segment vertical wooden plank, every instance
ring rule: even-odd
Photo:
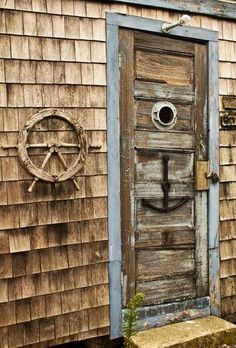
[[[133,32],[129,31],[121,30],[119,38],[120,44],[120,58],[121,62],[120,75],[120,120],[121,142],[120,146],[121,168],[120,167],[122,184],[121,191],[121,217],[122,245],[122,252],[124,264],[123,274],[124,280],[123,290],[124,304],[135,294],[135,284],[136,274],[135,263],[134,234],[134,216],[132,207],[134,207],[134,166],[132,165],[134,162],[134,107],[133,94],[134,68],[134,43]],[[125,284],[128,284],[127,289]]]
[[[207,210],[208,206],[207,201],[207,192],[201,191],[196,193],[196,204],[195,208],[196,220],[196,234],[195,238],[196,242],[196,253],[195,257],[196,263],[196,285],[197,289],[196,289],[198,297],[206,296],[208,293],[208,252],[207,229]]]
[[[121,337],[121,280],[120,276],[121,272],[121,245],[120,204],[120,151],[119,98],[119,84],[118,80],[119,74],[118,36],[118,26],[107,25],[107,78],[108,82],[107,95],[107,105],[108,153],[108,207],[109,253],[110,304],[110,318],[111,322],[110,333],[111,338]]]
[[[196,147],[195,152],[195,160],[200,161],[208,160],[207,147],[208,140],[207,127],[208,122],[207,119],[208,115],[207,111],[207,91],[206,87],[207,83],[207,46],[202,44],[195,44],[195,61],[194,68],[196,100],[194,110],[194,125],[196,137],[196,143],[201,145]],[[196,289],[198,298],[208,295],[208,252],[207,231],[208,227],[207,218],[207,210],[208,206],[207,201],[207,191],[197,191],[195,198],[195,212],[196,234],[195,238],[196,242],[195,252],[196,268]]]
[[[209,228],[209,278],[211,306],[211,314],[220,316],[221,312],[220,282],[220,267],[219,244],[219,183],[213,184],[211,181],[209,193],[209,208],[208,212]],[[208,92],[209,104],[208,108],[209,114],[209,157],[211,170],[219,174],[219,123],[218,88],[219,84],[218,79],[218,42],[212,42],[210,41],[208,46],[209,72],[209,88]]]

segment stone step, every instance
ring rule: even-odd
[[[202,318],[169,325],[140,332],[136,334],[132,337],[131,344],[131,348],[209,348],[224,348],[228,347],[232,348],[236,348],[236,325],[214,316],[210,316],[208,317]]]

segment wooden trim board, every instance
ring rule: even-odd
[[[157,8],[161,8],[169,10],[173,10],[182,12],[187,13],[205,14],[205,15],[223,18],[230,19],[236,19],[236,4],[223,2],[224,1],[212,0],[167,0],[169,1],[163,0],[116,0],[112,2],[114,2],[145,6]]]
[[[164,34],[162,31],[162,25],[166,22],[164,21],[156,20],[144,18],[141,18],[137,16],[131,16],[123,14],[111,13],[107,13],[107,24],[115,25],[116,26],[138,30],[143,30],[145,31],[157,33],[166,37],[173,37],[194,39],[196,41],[218,41],[218,33],[215,31],[200,28],[196,27],[176,27],[172,30],[171,30],[170,34]]]
[[[118,48],[119,44],[118,33],[119,27],[128,28],[136,30],[143,30],[161,35],[163,35],[161,29],[163,22],[150,19],[112,13],[107,13],[107,77],[108,81],[107,96],[107,115],[108,137],[108,210],[109,232],[109,259],[110,303],[110,334],[111,338],[121,337],[122,300],[121,297],[122,286],[121,281],[121,264],[122,260],[121,249],[120,199],[120,142],[119,138],[120,134],[119,111],[119,55]],[[208,58],[210,62],[208,76],[208,94],[209,98],[208,115],[209,119],[208,124],[210,132],[209,135],[209,157],[211,170],[218,173],[219,168],[218,151],[218,61],[218,36],[216,32],[199,28],[190,28],[178,27],[173,30],[169,36],[188,39],[208,43]],[[211,184],[209,192],[209,211],[208,215],[209,223],[209,239],[208,243],[209,255],[210,312],[216,315],[220,315],[220,293],[219,260],[219,233],[218,229],[219,213],[219,184]]]
[[[113,338],[121,336],[121,307],[122,309],[121,296],[122,291],[121,282],[121,224],[120,201],[120,137],[119,114],[119,51],[118,47],[119,43],[118,32],[118,26],[107,25],[107,82],[108,86],[107,91],[107,114],[108,140],[107,138],[108,146],[108,206],[109,216],[108,220],[109,240],[109,275],[110,297],[110,318],[111,324],[110,333]]]
[[[220,269],[219,246],[219,183],[215,184],[211,183],[209,191],[208,221],[209,225],[209,236],[208,240],[209,246],[209,282],[211,301],[211,313],[220,317],[221,312],[220,305]],[[219,175],[219,108],[218,101],[219,89],[218,66],[218,43],[210,41],[208,44],[208,62],[209,60],[208,69],[208,115],[209,137],[209,152],[210,172],[215,172]]]

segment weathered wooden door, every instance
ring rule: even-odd
[[[128,30],[120,30],[120,108],[121,136],[120,140],[121,152],[121,198],[123,278],[123,302],[125,307],[128,299],[138,292],[143,292],[145,296],[144,305],[154,305],[182,301],[208,296],[207,218],[207,191],[195,191],[195,173],[196,161],[207,161],[207,48],[204,44]]]

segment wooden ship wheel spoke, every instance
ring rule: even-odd
[[[18,148],[18,155],[21,162],[25,168],[34,178],[28,190],[30,192],[32,192],[38,180],[42,180],[48,182],[61,182],[69,179],[73,181],[76,189],[79,190],[79,186],[75,179],[75,175],[82,169],[85,163],[87,154],[89,150],[102,148],[100,145],[88,145],[86,136],[81,126],[69,116],[64,114],[61,110],[45,110],[34,115],[25,125],[24,128],[20,131],[18,145],[10,145],[2,146],[3,149]],[[34,126],[41,121],[50,118],[55,118],[60,119],[66,122],[74,132],[76,137],[77,142],[57,142],[29,143],[29,134],[34,131]],[[37,148],[41,148],[48,149],[40,167],[36,166],[31,159],[28,152],[29,149],[34,149]],[[56,155],[62,165],[64,170],[56,175],[44,170],[52,155]],[[73,164],[68,165],[63,154],[63,148],[76,148],[78,151],[77,157]]]

